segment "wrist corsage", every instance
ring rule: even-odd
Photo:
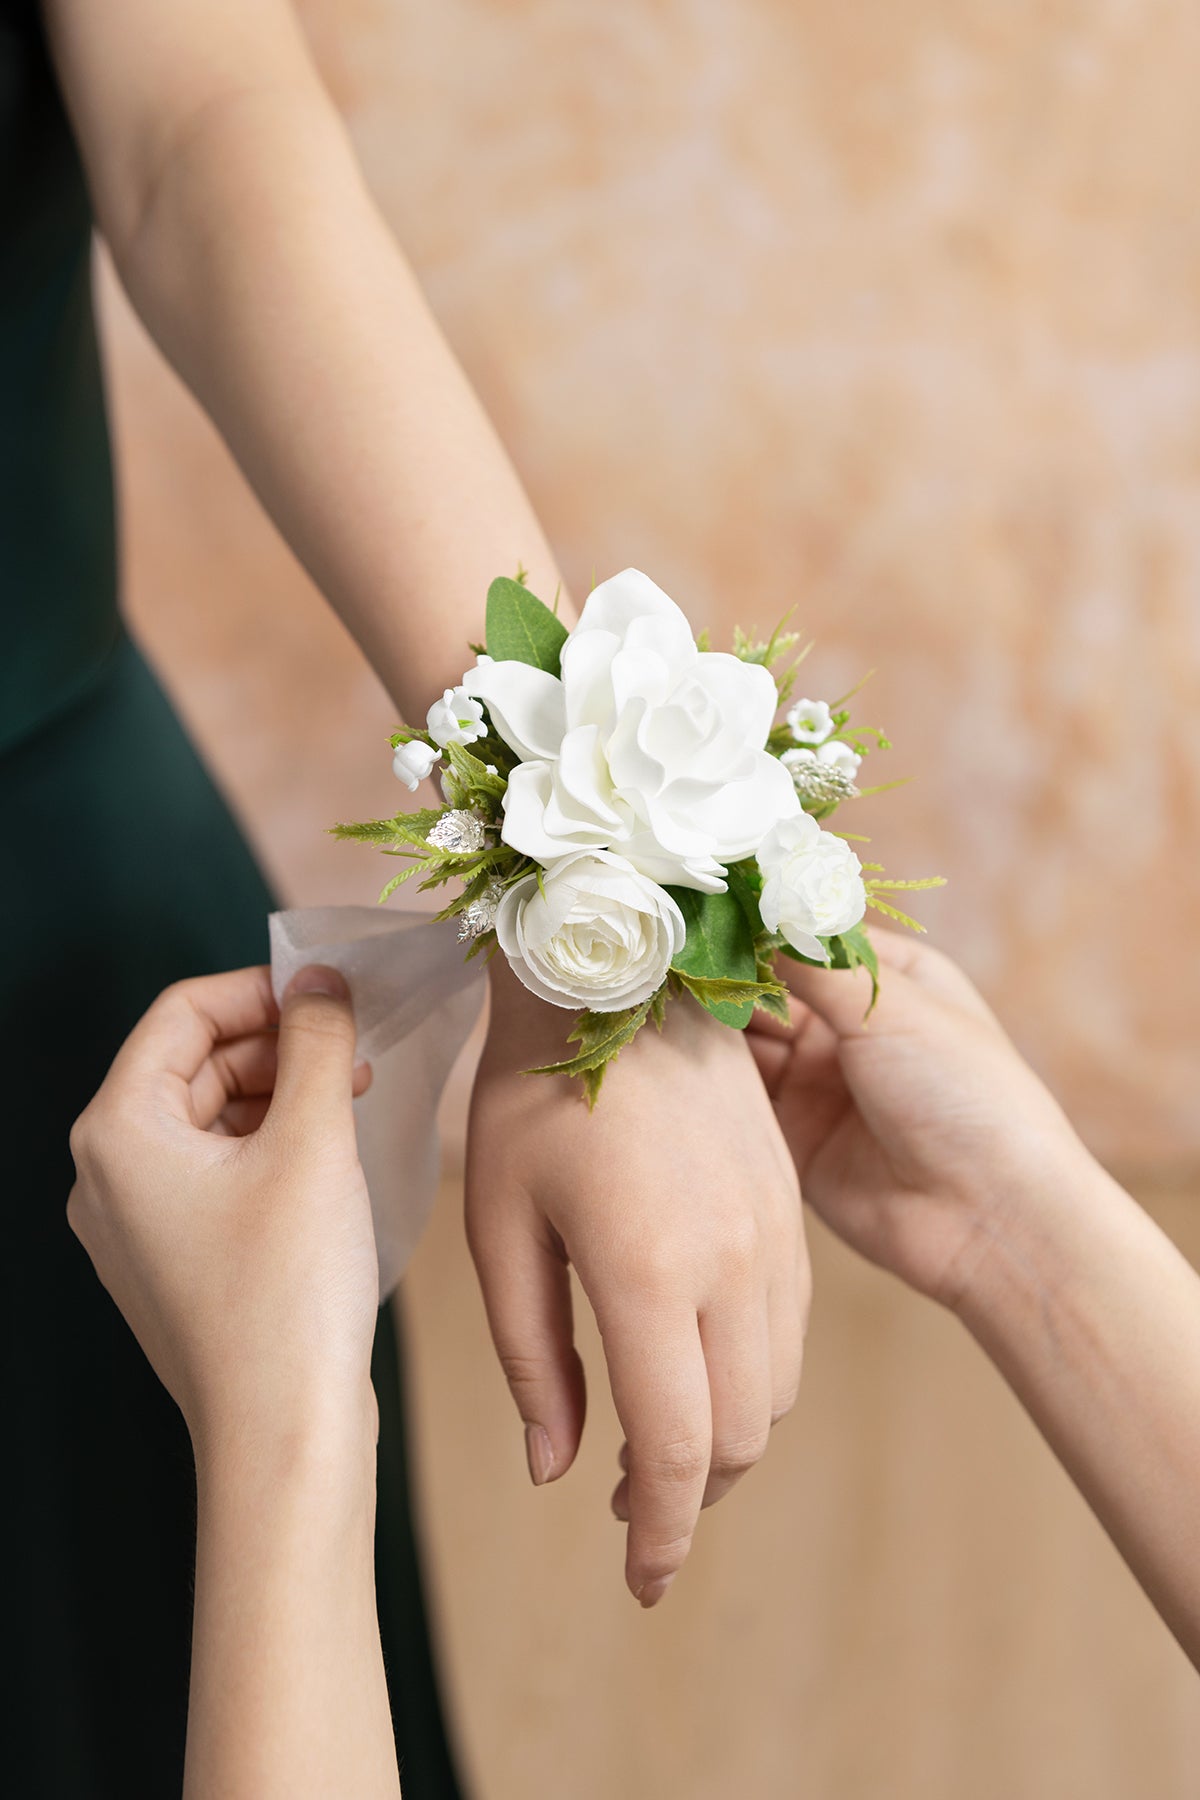
[[[877,993],[878,965],[863,923],[869,907],[920,931],[884,893],[940,885],[940,880],[890,881],[826,823],[843,803],[880,788],[857,786],[862,759],[888,742],[878,731],[852,727],[846,703],[795,699],[798,637],[780,629],[765,643],[736,632],[732,653],[712,652],[705,633],[696,641],[683,611],[644,574],[629,569],[594,588],[572,632],[526,587],[523,576],[493,581],[487,597],[486,643],[462,681],[430,706],[424,729],[399,729],[392,738],[394,772],[411,792],[437,771],[444,805],[333,829],[408,862],[384,887],[381,902],[415,875],[422,889],[461,885],[440,917],[455,919],[468,956],[500,950],[530,992],[578,1015],[567,1041],[578,1053],[536,1072],[576,1075],[594,1104],[607,1065],[650,1018],[661,1026],[668,1001],[687,992],[728,1027],[745,1028],[756,1005],[787,1020],[786,988],[775,978],[776,954],[844,969],[866,966]]]

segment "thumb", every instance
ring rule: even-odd
[[[348,988],[340,972],[320,964],[301,969],[290,982],[281,1003],[278,1039],[278,1068],[268,1118],[277,1122],[291,1121],[325,1126],[334,1121],[350,1125],[356,1032]]]
[[[564,1257],[538,1232],[538,1218],[513,1213],[496,1204],[499,1197],[492,1193],[484,1199],[468,1192],[468,1239],[480,1282],[494,1345],[523,1424],[531,1479],[538,1486],[565,1473],[575,1458],[582,1433],[586,1401],[582,1363],[574,1347],[570,1275]]]

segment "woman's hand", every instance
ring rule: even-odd
[[[278,1014],[265,967],[179,983],[159,997],[131,1035],[71,1135],[78,1176],[67,1207],[70,1222],[163,1383],[181,1407],[197,1448],[230,1435],[276,1437],[306,1426],[327,1403],[341,1410],[370,1406],[369,1366],[378,1302],[378,1275],[369,1201],[357,1154],[351,1100],[370,1080],[366,1066],[354,1070],[354,1022],[343,981],[335,971],[311,967],[298,973]]]
[[[531,998],[498,957],[492,966],[492,1021],[474,1092],[468,1141],[467,1224],[496,1346],[525,1427],[531,1472],[536,1483],[562,1475],[575,1456],[585,1415],[582,1371],[573,1346],[568,1264],[574,1265],[600,1324],[618,1413],[628,1441],[628,1474],[613,1502],[629,1519],[626,1580],[645,1607],[659,1600],[687,1554],[701,1506],[719,1498],[764,1453],[771,1424],[791,1407],[798,1388],[810,1280],[795,1175],[742,1035],[718,1023],[689,1000],[671,1004],[661,1035],[648,1025],[608,1072],[600,1101],[591,1114],[568,1079],[521,1073],[564,1054],[568,1015]]]
[[[749,1039],[797,1167],[804,1197],[833,1230],[867,1258],[894,1272],[917,1290],[956,1308],[976,1267],[1014,1207],[1035,1207],[1039,1198],[1079,1182],[1095,1167],[1061,1110],[1021,1058],[974,986],[948,958],[894,933],[876,930],[871,937],[883,968],[879,1002],[867,1019],[870,991],[866,975],[824,970],[782,959],[780,969],[793,991],[791,1029],[756,1015]]]
[[[184,1795],[268,1800],[343,1793],[397,1800],[400,1792],[375,1603],[373,1550],[376,1415],[369,1371],[378,1304],[378,1271],[369,1201],[357,1153],[351,1099],[370,1079],[366,1067],[354,1068],[355,1024],[343,980],[334,970],[310,966],[295,977],[278,1012],[265,967],[181,983],[164,993],[135,1028],[72,1134],[78,1177],[69,1202],[69,1220],[160,1378],[182,1408],[196,1449],[198,1507],[196,1585]]]
[[[952,962],[893,934],[877,931],[872,938],[884,968],[880,1004],[864,1023],[869,990],[863,978],[789,963],[786,973],[794,992],[792,1026],[755,1025],[752,1043],[811,1204],[854,1249],[955,1311],[1028,1410],[1193,1662],[1200,1666],[1200,1566],[1196,1554],[1196,1495],[1200,1488],[1200,1279],[1158,1227],[1088,1154],[1058,1106],[1020,1057],[975,989]]]

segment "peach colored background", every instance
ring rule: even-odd
[[[864,710],[894,735],[888,771],[917,781],[858,815],[894,872],[945,872],[952,886],[919,905],[937,940],[966,962],[1101,1152],[1128,1164],[1189,1163],[1199,1152],[1200,888],[1200,235],[1195,226],[1200,15],[1186,0],[854,0],[656,0],[636,5],[308,0],[304,17],[380,200],[524,475],[574,586],[631,562],[646,568],[703,624],[770,623],[790,605],[818,643],[811,683],[833,692],[878,665]],[[393,717],[375,682],[267,527],[210,433],[118,303],[109,307],[125,502],[127,584],[132,615],[292,899],[372,898],[380,871],[367,853],[322,838],[326,821],[396,804],[382,737]]]

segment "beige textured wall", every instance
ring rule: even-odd
[[[377,193],[522,470],[575,586],[633,561],[655,575],[702,623],[771,622],[790,605],[819,642],[812,682],[835,691],[875,664],[870,713],[893,731],[890,771],[919,779],[860,817],[895,872],[941,870],[953,885],[921,906],[939,941],[967,962],[1102,1152],[1123,1162],[1189,1164],[1200,1150],[1197,1057],[1200,773],[1200,235],[1196,223],[1198,11],[1182,0],[662,0],[582,6],[563,0],[308,0],[304,16]],[[116,304],[111,309],[125,492],[131,611],[292,896],[370,898],[379,871],[362,853],[321,839],[326,820],[396,802],[380,743],[391,709],[260,518],[207,431]]]

